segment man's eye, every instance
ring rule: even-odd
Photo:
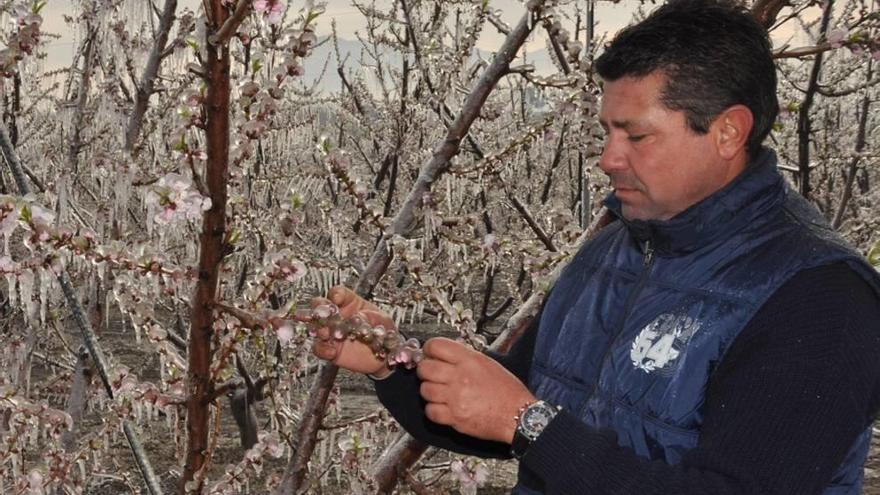
[[[636,142],[641,141],[644,137],[645,139],[646,135],[632,135],[628,137],[628,140],[632,142]]]

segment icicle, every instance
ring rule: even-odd
[[[9,304],[11,307],[15,307],[17,302],[16,279],[16,275],[13,273],[8,273],[5,275],[8,285],[8,292]]]
[[[36,316],[36,307],[33,300],[34,276],[32,271],[28,270],[23,270],[20,275],[19,286],[21,303],[25,310],[25,314],[27,322],[32,322],[34,317]]]
[[[68,186],[66,176],[65,174],[61,174],[57,182],[56,186],[58,193],[56,209],[57,208],[56,227],[70,223],[68,220],[68,211],[69,207],[68,200]]]
[[[391,312],[393,321],[396,327],[400,327],[402,322],[405,317],[405,307],[404,311],[400,311],[400,308],[392,308]]]
[[[104,308],[109,309],[114,299],[113,292],[112,290],[106,290],[105,295]],[[110,328],[110,311],[108,310],[103,311],[105,320],[104,323],[104,328]],[[99,280],[103,280],[103,272],[100,276]]]
[[[48,270],[40,270],[40,286],[39,290],[40,306],[40,312],[39,316],[41,325],[45,325],[46,321],[47,308],[49,300],[49,288],[52,284],[53,280],[52,273]]]
[[[146,206],[146,217],[145,215],[147,232],[148,237],[152,236],[154,228],[154,212],[152,208]]]
[[[166,361],[164,353],[159,353],[159,361],[160,381],[165,383],[166,379],[167,370],[166,367]]]

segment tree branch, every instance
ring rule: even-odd
[[[789,0],[757,0],[753,5],[751,9],[752,14],[765,29],[768,29],[773,26],[779,13],[785,6],[789,5]]]
[[[811,70],[805,97],[798,111],[798,124],[797,128],[798,144],[799,192],[808,200],[811,192],[809,160],[810,156],[809,143],[810,145],[811,126],[810,111],[818,84],[818,80],[823,61],[823,52],[818,52],[815,57]],[[834,0],[826,0],[824,6],[820,25],[819,36],[825,40],[830,21]]]
[[[517,197],[512,194],[508,194],[508,198],[511,202],[511,203],[548,250],[552,252],[557,252],[556,248],[549,237],[537,223],[526,207],[526,206],[521,203]]]
[[[794,58],[801,57],[823,53],[831,50],[834,48],[829,42],[821,42],[816,45],[800,47],[788,50],[788,48],[773,52],[772,56],[775,59]]]
[[[158,34],[147,61],[145,69],[140,82],[137,86],[135,104],[125,132],[124,150],[130,154],[135,150],[135,143],[139,137],[149,100],[153,93],[155,82],[164,53],[170,30],[174,20],[178,0],[166,0],[161,14]]]
[[[849,164],[846,176],[846,180],[837,211],[832,222],[832,228],[837,229],[842,225],[845,211],[852,195],[853,185],[860,159],[860,154],[863,150],[866,144],[867,124],[867,117],[870,105],[870,100],[869,96],[870,92],[866,91],[862,99],[855,148],[856,153],[852,158]],[[870,58],[868,62],[866,79],[870,81],[872,74],[872,61]]]
[[[219,30],[213,35],[209,37],[209,43],[216,46],[225,43],[229,41],[250,11],[252,4],[252,0],[239,0],[233,13],[223,24]]]

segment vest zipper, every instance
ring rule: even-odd
[[[637,282],[635,287],[627,299],[624,308],[623,316],[617,332],[603,358],[603,364],[605,358],[609,353],[611,348],[613,348],[623,331],[625,323],[632,309],[632,307],[643,288],[650,275],[654,260],[654,249],[650,240],[647,240],[642,247],[643,253],[643,265],[644,269]]]
[[[604,351],[591,395],[585,401],[581,411],[581,417],[589,402],[595,395],[598,390],[604,365],[612,351],[616,346],[619,339],[623,332],[625,324],[633,305],[637,299],[651,273],[654,261],[654,249],[650,239],[641,246],[643,253],[643,265],[644,269],[638,280],[636,285],[626,301],[622,318],[618,329],[614,337]]]

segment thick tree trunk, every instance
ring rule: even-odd
[[[209,368],[213,359],[212,339],[213,314],[212,307],[217,289],[221,262],[223,257],[226,222],[229,135],[230,67],[229,49],[227,43],[213,44],[205,41],[207,54],[205,65],[207,88],[205,103],[207,164],[205,179],[212,207],[204,213],[201,233],[197,283],[192,300],[188,355],[187,383],[187,449],[183,475],[180,484],[180,493],[191,491],[198,493],[202,492],[203,477],[199,473],[205,465],[208,445],[210,410],[209,399],[214,391]],[[229,16],[222,0],[210,0],[209,32],[216,32]]]

